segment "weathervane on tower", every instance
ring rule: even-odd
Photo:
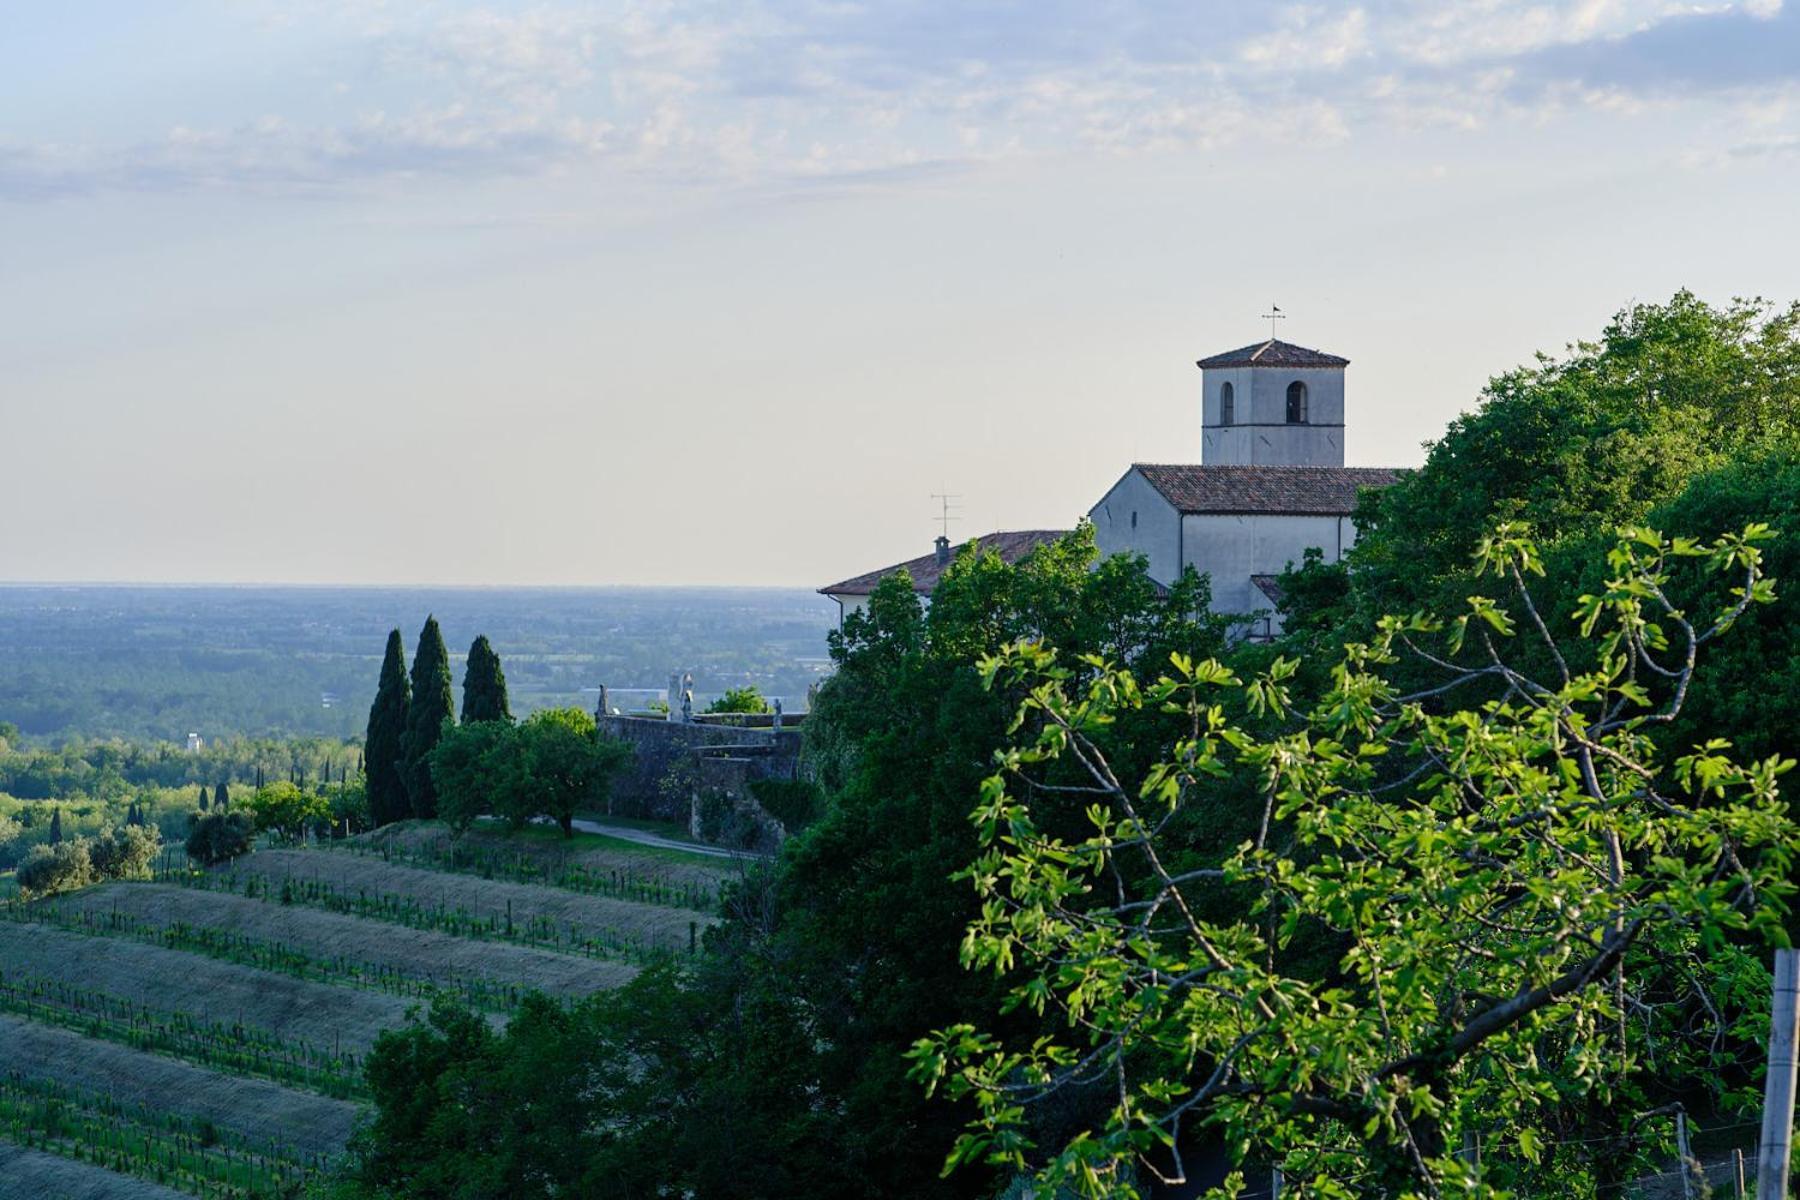
[[[1282,319],[1286,319],[1284,314],[1278,305],[1272,305],[1269,313],[1262,314],[1263,319],[1270,320],[1270,340],[1274,342],[1276,335],[1276,327],[1275,322]]]

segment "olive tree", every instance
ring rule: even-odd
[[[1224,1146],[1239,1163],[1281,1166],[1287,1197],[1577,1195],[1623,1182],[1661,1151],[1670,1099],[1744,1081],[1768,980],[1758,942],[1779,941],[1795,829],[1777,792],[1788,761],[1737,762],[1721,737],[1662,762],[1648,734],[1681,712],[1699,652],[1774,590],[1761,571],[1762,526],[1706,544],[1627,529],[1608,557],[1608,581],[1573,614],[1588,655],[1564,654],[1527,586],[1542,565],[1521,527],[1503,526],[1479,546],[1476,567],[1508,601],[1477,595],[1458,619],[1388,618],[1368,643],[1346,646],[1322,701],[1294,712],[1295,660],[1275,657],[1255,676],[1180,656],[1153,682],[1094,657],[1069,661],[1041,643],[1018,643],[982,661],[986,679],[1028,689],[973,815],[984,852],[963,875],[982,900],[961,950],[965,965],[1006,976],[1013,1016],[989,1030],[958,1024],[917,1042],[914,1077],[973,1102],[978,1115],[950,1157],[1034,1170],[1045,1193],[1130,1197],[1150,1176],[1180,1180],[1197,1145]],[[1248,775],[1265,803],[1260,831],[1215,866],[1188,866],[1171,836],[1176,817]],[[1117,725],[1153,716],[1179,720],[1181,732],[1151,767],[1121,778],[1105,751]],[[1082,1095],[1095,1119],[1085,1132],[1034,1145],[1033,1108],[1055,1093]],[[1669,595],[1677,561],[1707,565],[1717,582],[1704,616],[1690,616]],[[1441,681],[1405,695],[1387,677],[1406,654],[1437,667]],[[1546,648],[1551,676],[1532,679],[1513,665],[1525,637]],[[1458,1151],[1477,1132],[1487,1136],[1480,1159]],[[1241,902],[1207,905],[1222,888]]]

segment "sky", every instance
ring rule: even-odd
[[[1495,374],[1598,332],[1615,311],[1689,288],[1707,298],[1800,296],[1800,4],[1613,0],[1373,0],[1360,4],[778,0],[543,3],[0,0],[0,580],[517,584],[823,584],[929,551],[937,492],[960,496],[953,535],[1072,525],[1133,461],[1198,461],[1199,357],[1265,338],[1272,304],[1284,339],[1347,356],[1348,461],[1409,466]]]

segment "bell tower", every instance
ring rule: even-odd
[[[1303,466],[1342,467],[1344,463],[1344,372],[1349,359],[1272,339],[1197,361],[1202,375],[1202,466]]]

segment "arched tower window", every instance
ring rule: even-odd
[[[1289,384],[1286,393],[1286,422],[1292,424],[1304,424],[1308,422],[1307,407],[1307,389],[1303,382],[1297,380]]]
[[[1235,420],[1235,410],[1234,389],[1232,383],[1226,382],[1221,385],[1220,392],[1220,424],[1226,426],[1234,425]]]

